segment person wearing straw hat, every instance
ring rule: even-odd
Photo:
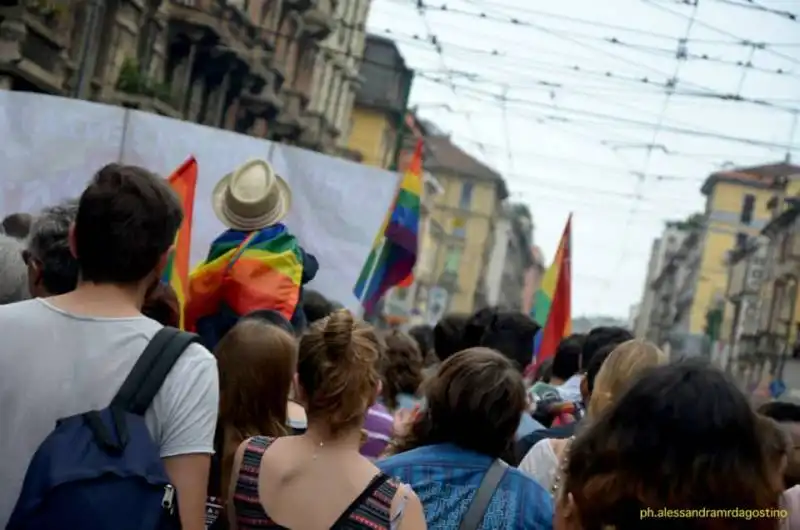
[[[306,326],[302,305],[302,286],[313,279],[318,270],[318,263],[315,257],[304,250],[282,222],[291,209],[292,191],[288,184],[276,173],[268,162],[256,159],[245,163],[219,181],[212,194],[212,205],[216,216],[228,230],[212,242],[207,259],[192,273],[189,284],[185,318],[187,329],[196,331],[204,340],[209,348],[213,348],[226,332],[243,316],[254,311],[273,310],[283,315],[299,334]]]

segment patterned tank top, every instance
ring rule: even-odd
[[[265,452],[275,439],[259,436],[251,439],[244,452],[233,499],[236,519],[239,530],[290,530],[272,521],[260,503],[258,489],[260,465]],[[349,505],[332,526],[330,530],[393,530],[402,513],[402,506],[392,518],[391,511],[392,501],[399,488],[399,484],[386,475],[381,473],[376,475],[362,493]]]

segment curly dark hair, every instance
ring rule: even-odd
[[[643,511],[665,508],[678,510],[715,509],[761,510],[777,508],[780,493],[771,479],[771,467],[764,444],[759,434],[759,422],[746,397],[725,374],[705,363],[689,361],[653,368],[639,379],[577,437],[569,450],[562,493],[571,493],[582,529],[599,529],[611,525],[617,530],[638,529],[644,527],[641,520]],[[734,529],[763,530],[777,528],[777,519],[696,517],[648,520],[646,528],[722,530]]]
[[[393,411],[397,406],[397,396],[401,393],[416,395],[424,378],[423,373],[424,363],[423,357],[415,340],[407,334],[397,330],[391,330],[383,336],[384,351],[382,355],[383,399],[386,406]]]
[[[427,402],[418,419],[414,422],[408,435],[399,440],[393,452],[398,453],[433,444],[451,443],[460,447],[509,462],[515,461],[513,451],[516,431],[527,404],[525,391],[521,375],[510,360],[494,350],[479,347],[465,350],[450,357],[440,365],[437,373],[424,384],[424,397]]]
[[[513,361],[521,373],[531,363],[532,359],[534,337],[541,327],[527,315],[520,312],[503,310],[497,307],[488,307],[478,311],[468,319],[464,328],[462,345],[464,348],[483,347],[494,349]]]

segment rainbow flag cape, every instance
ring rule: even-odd
[[[398,285],[408,285],[410,276],[416,263],[422,189],[422,154],[423,142],[418,140],[410,166],[405,172],[391,208],[377,236],[354,288],[354,294],[361,301],[366,313],[371,313],[379,299],[391,288]]]
[[[255,232],[243,232],[228,230],[212,242],[207,259],[191,273],[189,281],[189,296],[185,311],[186,330],[196,331],[198,321],[206,317],[214,317],[224,310],[232,310],[235,315],[241,316],[256,310],[270,309],[280,312],[287,320],[291,319],[299,299],[303,265],[302,252],[296,239],[281,223]]]
[[[169,256],[167,265],[162,275],[162,281],[171,286],[176,294],[179,304],[181,330],[185,327],[183,311],[186,305],[190,266],[190,256],[194,200],[198,175],[198,166],[194,157],[189,157],[168,179],[169,184],[179,197],[184,213],[184,218],[176,236],[173,248]]]
[[[537,365],[554,354],[560,341],[571,333],[571,225],[572,215],[570,214],[563,232],[554,261],[546,272],[540,288],[536,293],[533,311],[535,320],[544,327],[539,338],[535,341],[534,354]]]

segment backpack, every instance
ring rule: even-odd
[[[176,361],[191,343],[199,341],[198,336],[172,328],[163,328],[153,337],[108,407],[61,419],[36,451],[27,470],[21,493],[5,530],[48,530],[65,529],[120,530],[177,530],[181,529],[175,488],[171,485],[160,457],[159,450],[144,421],[144,415]]]

